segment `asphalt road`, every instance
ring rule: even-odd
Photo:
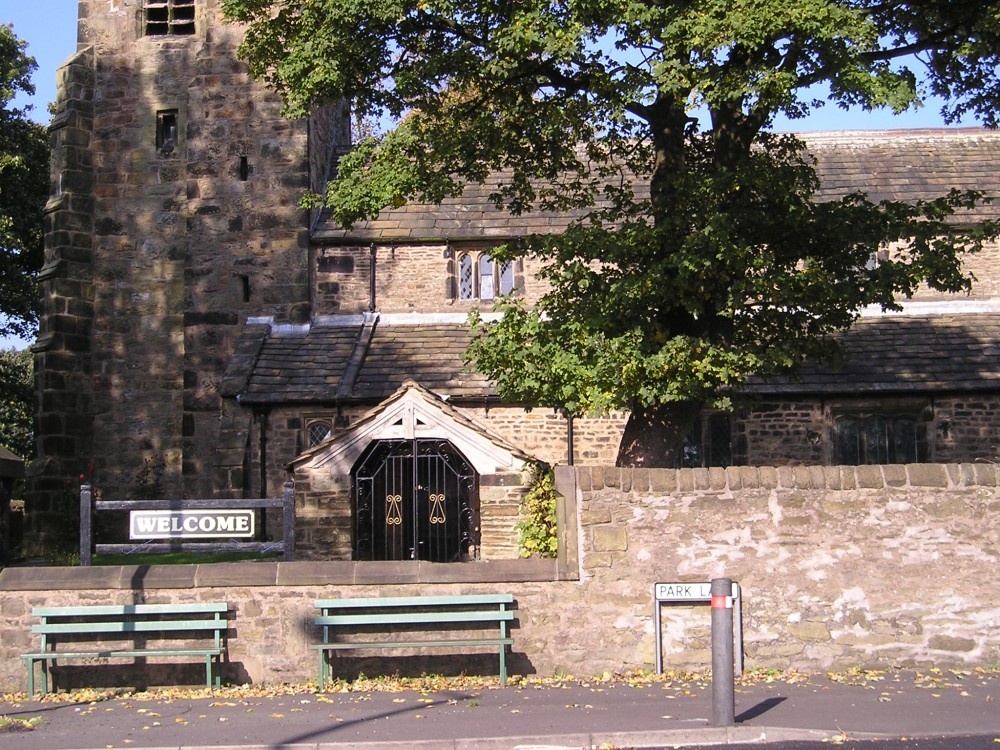
[[[15,696],[0,697],[0,716],[33,722],[30,731],[6,731],[0,738],[2,750],[83,750],[117,748],[212,748],[329,750],[360,747],[466,750],[505,750],[543,746],[567,748],[694,747],[724,744],[757,748],[762,740],[777,748],[855,747],[876,750],[1000,747],[993,739],[1000,738],[1000,671],[934,672],[894,672],[862,675],[852,682],[820,675],[758,681],[735,689],[736,726],[714,728],[711,683],[696,679],[678,680],[633,679],[609,682],[513,681],[506,689],[489,682],[438,682],[427,688],[395,691],[352,689],[321,694],[302,686],[228,688],[218,692],[174,690],[114,697],[75,693],[41,701]]]
[[[996,750],[998,743],[997,735],[991,733],[984,735],[937,737],[927,738],[848,740],[832,745],[830,740],[816,741],[785,741],[766,744],[766,750],[831,750],[831,746],[843,750]],[[762,743],[739,743],[726,745],[727,750],[762,750]],[[688,750],[717,750],[718,745],[688,746]],[[667,746],[663,746],[662,750],[668,750]]]

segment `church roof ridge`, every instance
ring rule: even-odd
[[[815,198],[820,201],[837,200],[853,192],[864,192],[874,202],[886,200],[912,202],[940,197],[954,188],[976,190],[1000,199],[1000,132],[977,128],[945,128],[941,129],[860,130],[793,134],[801,138],[815,160],[820,186]],[[376,219],[359,223],[349,230],[339,227],[325,213],[315,225],[312,239],[319,244],[344,245],[376,243],[439,244],[449,241],[504,240],[536,234],[558,234],[586,213],[580,210],[563,213],[540,211],[514,215],[495,206],[488,196],[498,187],[499,175],[490,175],[483,184],[467,184],[462,194],[436,205],[413,203],[383,210]],[[1000,219],[1000,201],[956,214],[955,223]]]

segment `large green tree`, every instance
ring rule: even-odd
[[[0,349],[0,443],[21,457],[27,459],[33,457],[33,421],[35,392],[33,355],[27,350]]]
[[[620,464],[668,466],[697,412],[752,374],[787,373],[804,359],[830,353],[829,335],[848,326],[866,304],[893,307],[921,283],[949,292],[968,288],[959,258],[996,232],[989,224],[963,232],[949,230],[949,217],[981,196],[958,192],[916,205],[874,204],[861,195],[817,203],[815,170],[797,140],[770,131],[777,114],[797,118],[822,105],[903,111],[933,94],[944,98],[946,120],[973,116],[994,127],[999,103],[1000,2],[959,0],[223,0],[229,17],[249,26],[242,51],[253,72],[283,94],[288,115],[301,116],[315,104],[346,98],[361,115],[393,119],[386,135],[361,142],[344,160],[324,199],[345,226],[407,201],[438,201],[492,174],[503,175],[493,200],[513,213],[538,210],[571,211],[579,218],[559,236],[536,236],[497,250],[497,257],[530,255],[542,260],[549,291],[533,309],[507,299],[500,323],[475,322],[479,337],[470,350],[472,360],[510,398],[561,408],[572,414],[628,409],[631,413],[619,453]],[[893,255],[877,264],[870,261],[889,242]]]
[[[43,258],[43,210],[49,191],[48,141],[45,127],[29,120],[32,105],[15,106],[13,100],[18,94],[33,95],[35,90],[30,78],[37,67],[35,60],[26,54],[27,43],[17,38],[11,26],[0,24],[0,335],[13,334],[28,338],[35,332],[38,316],[38,293],[35,279]]]

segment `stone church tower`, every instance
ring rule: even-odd
[[[219,0],[80,0],[77,51],[58,72],[59,95],[52,127],[51,197],[46,208],[46,260],[40,276],[44,310],[35,351],[38,380],[38,457],[29,471],[33,480],[29,536],[38,546],[50,545],[62,521],[73,520],[80,477],[97,478],[105,495],[118,499],[153,488],[168,497],[243,496],[246,416],[225,413],[218,386],[242,326],[250,315],[267,315],[278,321],[308,316],[308,214],[296,205],[306,188],[321,186],[332,154],[350,139],[347,119],[337,109],[319,113],[307,122],[282,119],[279,99],[252,80],[235,56],[243,32],[223,22]]]

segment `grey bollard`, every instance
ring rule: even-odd
[[[732,588],[732,581],[728,578],[711,579],[711,639],[712,663],[713,726],[731,726],[735,724],[734,649],[734,626]]]

